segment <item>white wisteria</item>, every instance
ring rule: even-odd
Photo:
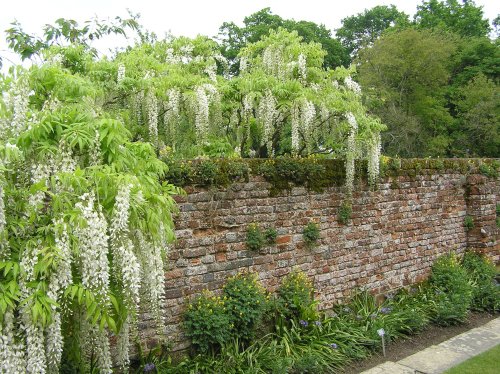
[[[306,57],[305,55],[301,53],[298,58],[298,67],[299,79],[302,84],[306,84],[307,80],[307,64]]]
[[[344,79],[344,83],[347,89],[348,89],[354,92],[355,94],[360,95],[361,93],[361,89],[360,85],[351,78],[351,76],[349,76]]]
[[[297,155],[300,149],[300,136],[299,132],[300,124],[300,107],[296,101],[292,106],[291,113],[291,137],[292,151],[294,155]]]
[[[355,166],[355,162],[357,150],[357,143],[356,138],[358,129],[358,125],[355,117],[350,111],[346,116],[349,127],[349,133],[347,142],[346,163],[346,186],[347,194],[350,198],[352,195],[354,186]]]
[[[146,109],[148,125],[149,134],[149,138],[152,143],[156,145],[158,141],[158,101],[154,90],[150,89],[148,92],[146,102]]]
[[[124,64],[119,64],[117,74],[117,82],[118,84],[122,83],[125,77],[125,75],[126,69]]]
[[[275,122],[277,118],[278,114],[277,107],[277,102],[273,94],[270,90],[266,90],[263,97],[261,98],[258,109],[258,115],[263,125],[264,130],[263,133],[263,143],[267,146],[268,155],[271,157],[273,154],[272,137],[274,133]]]
[[[27,125],[27,121],[29,98],[29,88],[28,83],[26,77],[21,77],[16,81],[12,95],[12,109],[13,113],[12,120],[10,126],[10,131],[12,136],[17,136],[25,129]]]
[[[379,176],[379,170],[381,151],[381,141],[379,133],[374,133],[369,140],[368,149],[368,153],[367,157],[368,161],[368,173],[369,183],[373,188],[376,184]]]
[[[11,310],[7,310],[3,317],[3,321],[0,324],[0,374],[24,374],[26,371],[26,365],[25,348],[21,342],[17,342],[15,336],[14,316]]]
[[[197,138],[201,144],[205,143],[207,139],[208,135],[209,125],[209,98],[206,91],[204,86],[198,86],[195,91],[196,95],[195,120],[195,126],[196,130]]]
[[[77,228],[76,233],[80,247],[80,264],[82,271],[82,282],[83,286],[95,292],[104,299],[108,298],[109,280],[108,245],[107,222],[93,193],[86,193],[80,197],[80,201],[74,207],[80,211],[83,219],[85,220],[86,226]]]

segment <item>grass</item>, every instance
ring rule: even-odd
[[[494,374],[499,373],[500,361],[500,344],[495,347],[483,353],[464,362],[457,366],[446,371],[444,374],[475,374],[479,373],[484,374]]]

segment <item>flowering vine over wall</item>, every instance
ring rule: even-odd
[[[62,360],[73,363],[80,372],[89,372],[91,364],[103,373],[111,373],[113,365],[128,366],[130,339],[138,313],[153,310],[161,337],[165,338],[162,310],[164,288],[163,271],[168,239],[173,237],[171,215],[175,205],[170,195],[179,191],[172,186],[159,183],[167,168],[155,155],[154,147],[150,144],[130,141],[132,135],[121,120],[112,118],[100,104],[104,99],[87,78],[78,78],[60,65],[49,62],[5,79],[0,114],[0,288],[0,373],[57,373]],[[148,132],[154,138],[158,107],[154,93],[147,95]],[[110,344],[112,334],[118,337],[116,358],[112,358]],[[125,82],[127,72],[120,66],[117,82]]]

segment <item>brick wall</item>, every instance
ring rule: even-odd
[[[341,187],[331,187],[320,193],[308,192],[304,187],[295,187],[288,193],[271,196],[268,182],[259,177],[252,177],[249,182],[238,182],[224,189],[186,188],[187,196],[178,198],[180,211],[175,220],[176,224],[177,243],[170,253],[169,266],[166,276],[166,310],[168,335],[176,351],[190,345],[182,335],[181,321],[186,299],[204,289],[219,290],[227,277],[243,269],[258,273],[262,282],[268,289],[275,289],[283,276],[298,267],[312,278],[321,310],[328,308],[345,297],[356,287],[367,287],[377,294],[414,283],[427,278],[432,263],[438,255],[452,251],[462,253],[469,245],[484,250],[498,263],[500,256],[500,235],[495,223],[495,206],[500,200],[500,181],[477,174],[466,176],[451,170],[420,170],[417,176],[388,177],[379,186],[377,191],[370,191],[365,185],[354,188],[352,220],[346,225],[339,224],[336,214],[345,197]],[[277,244],[255,252],[247,250],[245,244],[247,225],[253,222],[258,223],[262,228],[273,227],[278,231]],[[311,219],[319,225],[321,237],[315,248],[306,248],[302,238],[302,229]],[[474,218],[475,228],[468,232],[463,225],[466,214]],[[145,328],[141,334],[152,336],[154,330]]]

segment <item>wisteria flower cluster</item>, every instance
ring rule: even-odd
[[[2,262],[10,264],[0,280],[2,288],[9,291],[0,295],[7,308],[0,310],[0,373],[59,373],[64,347],[76,347],[81,362],[74,362],[86,373],[92,364],[102,373],[110,373],[117,364],[125,370],[129,364],[129,348],[137,315],[142,309],[153,311],[156,320],[160,339],[164,339],[164,270],[167,245],[166,239],[172,236],[171,212],[176,205],[170,195],[175,189],[155,183],[165,171],[165,165],[157,159],[154,149],[149,144],[129,142],[130,135],[121,121],[107,117],[100,118],[101,109],[92,107],[96,104],[78,85],[61,93],[62,87],[55,87],[55,95],[48,95],[48,101],[57,102],[57,106],[46,103],[38,107],[29,105],[28,94],[29,72],[13,81],[11,90],[1,97],[0,116],[16,126],[17,131],[1,131],[0,164],[12,166],[0,168],[0,255]],[[157,136],[158,102],[152,90],[147,95],[147,124],[152,136]],[[51,66],[60,76],[55,80],[66,86],[64,68]],[[117,338],[117,355],[112,357],[110,339],[114,334]],[[171,106],[174,113],[180,96],[171,91]],[[22,112],[31,111],[33,120],[29,126],[21,126],[28,118]],[[118,81],[123,79],[124,69],[120,67]],[[17,103],[8,98],[20,94]],[[16,202],[9,207],[5,201]]]

